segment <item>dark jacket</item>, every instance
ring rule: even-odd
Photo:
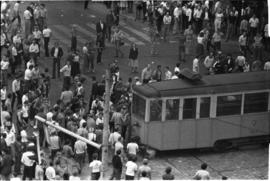
[[[136,60],[138,56],[138,48],[134,48],[136,49],[134,50],[133,46],[130,50],[129,56],[129,60],[130,59]]]
[[[97,34],[101,34],[99,33],[105,34],[106,32],[106,25],[103,21],[103,28],[102,30],[101,25],[99,21],[96,25],[96,30]]]
[[[114,155],[112,161],[113,168],[122,170],[122,163],[121,159],[118,155]]]
[[[113,14],[110,13],[106,15],[106,25],[111,26],[115,25],[114,24],[114,18]]]
[[[12,169],[13,161],[11,155],[5,155],[3,158],[2,162],[1,163],[1,175],[7,176],[11,174],[12,173]]]
[[[61,58],[63,55],[63,51],[61,47],[58,47],[58,58]],[[54,46],[51,50],[51,56],[54,57],[55,49],[55,48]]]

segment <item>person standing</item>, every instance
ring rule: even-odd
[[[207,165],[208,164],[204,163],[201,165],[201,169],[197,171],[195,175],[193,177],[194,180],[210,180],[210,175],[208,171],[205,169],[207,169]]]
[[[74,145],[75,156],[75,160],[79,163],[80,167],[80,174],[83,167],[83,164],[84,162],[87,149],[87,144],[84,142],[78,139],[77,140]]]
[[[55,79],[56,75],[55,76],[56,72],[57,71],[58,78],[60,78],[60,62],[61,58],[63,55],[63,51],[61,47],[60,47],[58,42],[55,42],[54,46],[51,50],[51,55],[53,58],[53,63],[52,78]],[[56,68],[57,65],[57,70]]]
[[[46,168],[45,173],[46,179],[50,181],[55,179],[56,175],[56,172],[53,166],[53,161],[51,161],[49,166]]]
[[[35,64],[37,64],[37,58],[39,55],[40,51],[39,46],[37,42],[38,41],[34,39],[32,42],[32,43],[29,47],[29,51],[30,55],[33,59]]]
[[[0,175],[1,175],[3,180],[9,180],[10,177],[12,172],[12,167],[13,163],[14,163],[11,154],[10,156],[10,151],[8,150],[2,150],[1,153],[2,159],[0,163],[1,163],[1,168]]]
[[[127,163],[126,162],[126,167],[125,180],[134,180],[136,172],[137,172],[138,168],[137,164],[135,163],[135,159],[136,160],[134,156],[129,156],[129,159]]]
[[[100,41],[102,47],[105,47],[105,42],[106,32],[106,28],[107,28],[105,23],[100,19],[98,23],[96,23],[96,28],[97,38],[97,42]]]
[[[49,43],[52,32],[50,28],[47,27],[47,25],[45,25],[43,31],[44,44],[45,56],[48,57],[49,57]]]
[[[250,37],[252,41],[256,35],[256,34],[258,30],[259,24],[259,20],[256,16],[255,13],[249,20],[250,33]]]
[[[151,64],[148,64],[147,67],[145,67],[142,71],[141,75],[141,79],[143,84],[147,84],[151,78],[152,74]]]
[[[12,100],[11,104],[12,110],[13,110],[16,98],[17,100],[17,105],[21,105],[21,82],[19,78],[19,75],[15,75],[15,79],[12,82]]]
[[[138,48],[137,48],[135,43],[133,43],[131,48],[130,49],[129,57],[130,61],[129,66],[130,64],[131,70],[132,73],[137,73],[138,65]]]
[[[93,155],[93,160],[90,164],[89,166],[91,170],[91,180],[99,180],[102,166],[102,162],[98,160],[98,155],[99,154],[95,153]]]
[[[169,33],[172,20],[172,18],[169,13],[170,12],[166,12],[166,14],[163,18],[164,28],[164,33],[163,37],[164,41],[167,41],[167,34]]]
[[[27,150],[27,151],[22,154],[21,162],[23,163],[24,167],[23,173],[22,180],[26,180],[27,177],[30,181],[31,180],[33,179],[35,175],[36,155],[32,150],[31,146],[32,148],[34,145],[33,143],[29,143]]]
[[[104,46],[103,45],[103,40],[102,36],[104,35],[100,34],[99,33],[97,40],[97,64],[101,64],[102,54]]]
[[[215,31],[216,32],[221,29],[222,20],[224,16],[222,12],[222,9],[219,8],[216,13],[215,15],[215,19],[214,23]]]
[[[255,60],[258,60],[262,61],[263,47],[262,40],[263,38],[259,32],[257,32],[256,36],[254,38],[254,45],[253,43],[254,49],[254,56]]]
[[[25,30],[25,39],[28,39],[28,37],[31,33],[31,17],[33,16],[29,10],[28,8],[24,11],[23,18],[24,16]]]
[[[77,33],[76,26],[74,25],[72,25],[71,36],[71,51],[76,51],[77,49]]]
[[[174,176],[172,173],[171,175],[172,169],[170,166],[165,169],[165,174],[162,176],[162,180],[174,180]]]
[[[114,19],[113,12],[111,9],[110,11],[106,16],[106,20],[107,30],[106,28],[107,31],[106,36],[109,42],[111,41],[111,29],[114,24]]]
[[[67,64],[60,69],[60,72],[63,73],[63,78],[64,76],[63,83],[63,89],[68,88],[70,87],[71,83],[71,68],[70,61],[67,60],[66,63]]]
[[[220,51],[221,51],[221,41],[223,33],[220,32],[220,29],[218,29],[213,35],[213,39],[215,52]]]
[[[120,47],[122,43],[122,40],[124,36],[123,33],[119,28],[120,27],[116,27],[113,35],[112,41],[113,41],[115,45],[115,49],[116,53],[115,57],[119,57],[119,53],[120,53],[122,58],[124,56],[124,54],[121,50]]]
[[[115,155],[114,155],[112,159],[113,171],[112,175],[110,179],[110,180],[117,179],[115,180],[120,180],[121,178],[123,164],[121,158],[121,150],[117,150]]]
[[[185,54],[188,55],[191,53],[193,38],[194,34],[193,33],[192,26],[190,25],[187,27],[189,28],[184,31],[185,43],[184,42],[185,46]]]
[[[141,177],[143,177],[142,173],[145,172],[146,174],[146,176],[143,176],[149,178],[150,181],[151,179],[151,169],[149,165],[148,167],[148,159],[144,158],[146,159],[143,159],[143,165],[140,166],[138,170],[138,179],[139,181]]]

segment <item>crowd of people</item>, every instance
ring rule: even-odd
[[[100,82],[94,75],[91,80],[92,88],[90,97],[86,97],[84,73],[95,72],[95,65],[102,62],[102,55],[106,39],[115,44],[115,57],[123,57],[124,53],[120,50],[123,43],[123,33],[118,26],[120,7],[108,12],[105,23],[101,19],[96,25],[97,37],[96,41],[87,42],[82,48],[81,54],[78,50],[76,26],[72,26],[71,41],[71,47],[67,53],[57,40],[52,46],[50,43],[52,31],[47,25],[47,10],[45,4],[32,3],[20,14],[22,7],[21,2],[1,2],[1,109],[0,174],[2,179],[6,180],[18,178],[25,179],[51,180],[55,179],[66,180],[79,180],[85,164],[89,163],[91,177],[94,181],[99,179],[102,171],[101,150],[69,135],[65,134],[54,127],[46,126],[35,119],[36,114],[52,123],[89,140],[101,144],[103,140],[105,77]],[[186,55],[191,54],[192,39],[197,36],[198,43],[196,53],[196,57],[193,62],[193,71],[199,73],[199,62],[204,59],[203,64],[211,74],[240,71],[241,72],[260,70],[263,65],[262,47],[269,49],[269,37],[266,30],[268,26],[263,24],[256,16],[252,16],[247,7],[243,13],[237,13],[234,7],[224,12],[221,7],[221,2],[217,1],[213,12],[207,0],[203,4],[191,2],[186,4],[177,4],[172,6],[167,2],[162,2],[154,9],[150,1],[143,1],[138,4],[136,18],[140,18],[140,12],[142,8],[144,21],[149,20],[152,44],[151,53],[156,54],[156,41],[161,38],[166,42],[169,32],[184,34],[184,47],[180,48],[184,53],[180,61],[184,61]],[[176,63],[173,72],[168,65],[162,72],[162,66],[158,64],[154,70],[153,63],[148,65],[142,70],[141,77],[129,78],[126,83],[121,79],[119,63],[115,61],[109,65],[112,81],[110,92],[110,115],[109,124],[110,128],[109,145],[109,157],[112,169],[111,179],[121,179],[124,173],[126,181],[138,178],[139,180],[151,180],[151,170],[145,151],[138,138],[130,136],[132,132],[131,119],[132,86],[165,80],[181,78],[181,63]],[[233,16],[242,17],[241,21],[239,43],[241,54],[234,60],[231,54],[224,55],[221,51],[221,31],[227,11],[231,17],[226,19],[228,40],[234,35],[233,31],[237,31],[238,24],[231,20]],[[132,44],[129,54],[131,72],[138,73],[139,69],[138,55],[139,51],[135,44]],[[55,101],[50,101],[49,96],[54,90],[52,80],[63,76],[61,96]],[[201,169],[195,174],[194,179],[210,179],[209,174],[206,170],[207,164],[202,164]],[[169,166],[161,179],[175,179]],[[41,61],[44,56],[52,59],[51,71]],[[136,162],[139,152],[143,157],[143,163],[140,167]],[[264,65],[265,70],[270,71],[270,62],[266,61]],[[247,60],[247,53],[254,54],[254,60]],[[60,63],[66,55],[65,65],[61,67]],[[37,152],[37,146],[41,144],[41,153]],[[249,47],[252,42],[254,47],[252,52]],[[210,26],[214,29],[213,36],[211,32]],[[214,38],[214,43],[211,42],[210,37]],[[50,102],[57,102],[51,106]],[[207,49],[207,54],[203,52]],[[96,54],[96,63],[94,61]]]

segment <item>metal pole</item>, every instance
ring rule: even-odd
[[[41,117],[36,115],[35,118],[36,120],[41,121],[41,122],[46,124],[57,129],[58,130],[63,132],[71,136],[81,140],[82,141],[83,141],[88,144],[95,147],[96,148],[100,149],[101,145],[94,142],[90,141],[89,140],[74,133],[60,126],[56,125],[51,122],[50,122],[45,119]]]
[[[102,146],[103,144],[102,151],[102,162],[103,168],[102,172],[101,179],[104,179],[105,178],[105,174],[108,169],[108,148],[109,130],[109,118],[110,100],[110,72],[107,68],[106,70],[105,88],[105,101],[104,116],[104,120],[103,135],[103,139]]]

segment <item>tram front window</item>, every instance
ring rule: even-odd
[[[136,116],[144,120],[145,118],[145,112],[146,104],[146,100],[135,94],[133,94],[132,107],[132,113]]]
[[[161,121],[162,107],[162,101],[160,100],[153,100],[151,101],[150,102],[150,121]]]

